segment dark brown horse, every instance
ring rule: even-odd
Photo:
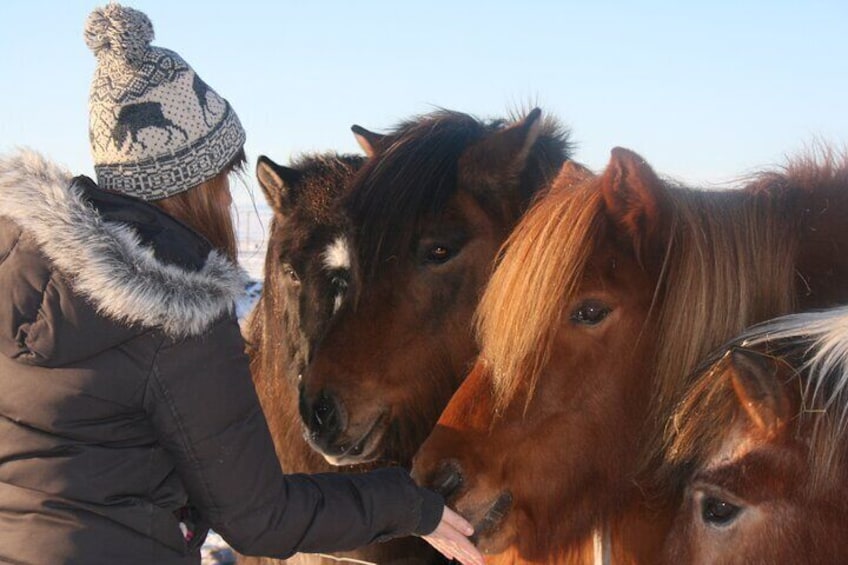
[[[301,411],[312,445],[334,464],[369,463],[409,465],[414,452],[431,429],[448,399],[461,381],[478,352],[470,323],[482,288],[490,274],[497,250],[536,193],[550,182],[568,154],[567,134],[552,120],[542,121],[538,108],[516,123],[485,123],[460,112],[440,111],[400,125],[385,137],[369,135],[376,150],[353,182],[346,207],[354,226],[358,286],[356,296],[342,306],[313,355],[302,382]]]
[[[351,289],[350,225],[341,203],[351,178],[366,160],[362,156],[323,154],[302,156],[288,167],[278,165],[266,157],[259,157],[256,176],[274,213],[267,249],[262,293],[246,325],[245,331],[254,382],[284,472],[336,472],[338,468],[329,465],[311,449],[305,440],[298,412],[298,380],[311,350],[324,332],[329,321]],[[344,559],[391,564],[419,565],[444,562],[423,540],[410,538],[375,545],[356,551],[327,557],[300,555],[287,561],[300,564],[337,563]],[[242,558],[241,563],[274,563],[274,560]]]
[[[848,165],[835,157],[794,162],[786,170],[761,175],[742,190],[696,191],[661,180],[644,160],[628,150],[615,149],[604,173],[583,183],[556,185],[528,212],[511,236],[478,310],[482,360],[450,401],[434,431],[416,457],[415,476],[445,492],[457,509],[477,525],[479,545],[496,562],[578,562],[591,560],[595,545],[616,562],[656,563],[677,500],[647,497],[641,483],[661,458],[664,423],[687,387],[685,377],[710,351],[752,323],[804,307],[827,306],[848,300]]]
[[[666,541],[666,563],[848,563],[848,537],[844,536],[848,517],[848,359],[848,307],[807,313],[779,318],[745,332],[732,346],[719,351],[718,360],[706,366],[674,415],[670,432],[671,446],[667,456],[671,478],[685,481],[685,499]]]

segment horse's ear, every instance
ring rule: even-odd
[[[378,133],[372,132],[358,125],[353,125],[351,129],[359,145],[366,155],[369,158],[373,157],[382,150],[383,143],[386,136]]]
[[[284,213],[290,210],[293,205],[293,190],[302,177],[300,171],[278,164],[262,154],[257,160],[256,173],[257,179],[270,206],[276,211]]]
[[[747,349],[735,348],[730,353],[731,384],[742,407],[750,420],[758,429],[770,435],[780,430],[790,416],[790,402],[783,385],[783,379],[777,377],[780,369],[778,360]]]
[[[517,177],[526,168],[527,158],[541,131],[542,122],[540,108],[535,108],[522,120],[488,136],[468,149],[459,162],[463,168],[474,167],[468,177],[503,179]]]
[[[594,173],[588,168],[581,164],[569,159],[562,166],[553,184],[559,188],[571,186],[583,183],[595,177]]]
[[[612,149],[610,162],[600,179],[600,189],[602,193],[607,214],[619,229],[633,240],[637,254],[645,253],[645,247],[653,243],[661,217],[661,203],[663,183],[646,161],[637,154],[624,148],[617,147]]]

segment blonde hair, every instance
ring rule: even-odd
[[[798,239],[791,237],[784,210],[792,203],[778,194],[761,196],[740,190],[721,192],[697,191],[667,185],[663,195],[670,204],[668,223],[669,235],[663,255],[663,267],[656,282],[650,315],[658,321],[657,349],[653,363],[653,417],[658,427],[672,410],[688,374],[709,351],[754,322],[791,311],[795,308],[794,261]],[[606,217],[597,179],[573,186],[555,187],[528,212],[505,244],[496,269],[480,301],[476,316],[482,356],[493,373],[497,408],[503,410],[522,389],[526,391],[525,407],[529,404],[540,375],[549,360],[564,308],[576,295],[590,257],[606,236]]]
[[[530,402],[540,373],[548,361],[567,298],[575,294],[593,248],[591,243],[600,237],[602,197],[591,181],[577,186],[563,186],[557,183],[546,198],[539,199],[502,246],[498,259],[498,265],[479,303],[475,318],[482,357],[494,374],[496,411],[504,409],[513,399],[525,378],[528,385],[526,404]]]
[[[165,212],[193,229],[203,236],[216,248],[224,252],[233,262],[237,262],[237,244],[231,209],[231,201],[228,179],[231,172],[242,173],[246,163],[245,150],[241,149],[232,160],[217,175],[186,191],[152,202]]]

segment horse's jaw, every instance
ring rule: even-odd
[[[318,441],[313,434],[307,433],[307,440],[312,448],[322,455],[329,464],[336,466],[360,465],[375,462],[381,458],[383,440],[388,428],[386,412],[382,412],[369,424],[364,427],[365,431],[351,438],[349,434],[339,438],[335,438],[332,442]]]

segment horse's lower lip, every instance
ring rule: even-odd
[[[343,449],[340,454],[334,455],[323,453],[325,459],[330,463],[336,466],[367,463],[377,458],[371,456],[379,444],[382,437],[383,422],[387,415],[385,412],[377,417],[367,431],[362,435],[360,439],[347,449]]]

